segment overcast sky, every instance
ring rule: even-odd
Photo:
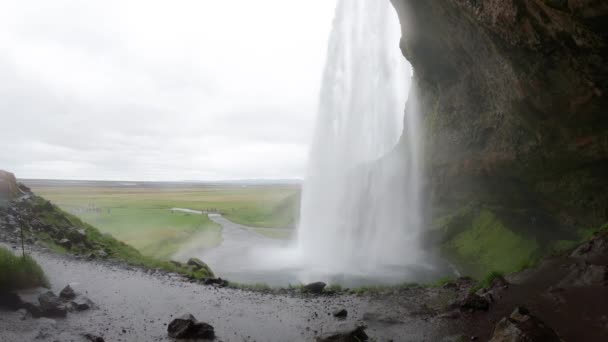
[[[14,172],[20,178],[146,180],[195,180],[303,177],[316,111],[320,82],[336,0],[237,0],[225,1],[213,0],[139,1],[25,0],[0,2],[0,168]]]

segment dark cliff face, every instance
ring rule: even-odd
[[[405,56],[413,66],[425,124],[428,185],[433,221],[467,212],[469,224],[477,213],[489,210],[511,230],[541,243],[564,239],[576,239],[580,229],[596,226],[608,221],[608,65],[608,2],[600,0],[392,0],[401,20],[403,36],[400,45]]]

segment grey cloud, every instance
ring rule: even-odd
[[[303,177],[316,109],[318,86],[334,4],[325,0],[311,1],[309,15],[322,16],[324,25],[315,32],[305,32],[303,23],[307,18],[296,18],[293,27],[282,27],[287,31],[294,30],[292,36],[306,38],[296,44],[303,50],[299,54],[281,50],[281,44],[255,32],[255,27],[248,24],[258,42],[246,44],[273,51],[240,51],[237,32],[227,32],[224,40],[220,29],[211,36],[208,26],[194,14],[186,18],[187,25],[181,25],[179,15],[188,11],[188,6],[218,7],[218,13],[225,13],[225,3],[186,1],[176,13],[156,23],[165,5],[154,4],[155,16],[133,10],[147,2],[129,1],[93,1],[59,0],[55,2],[41,2],[37,5],[18,2],[0,5],[0,38],[4,42],[0,48],[0,120],[3,130],[0,134],[0,168],[9,169],[21,177],[50,178],[171,180],[188,179],[278,178]],[[260,6],[276,6],[282,2],[269,0]],[[262,8],[269,17],[273,12]]]

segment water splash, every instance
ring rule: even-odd
[[[411,67],[403,57],[399,48],[400,26],[394,10],[388,1],[342,0],[337,7],[324,75],[316,130],[310,156],[309,169],[304,187],[298,236],[298,252],[310,270],[308,278],[330,275],[348,274],[372,275],[387,269],[401,268],[419,263],[419,247],[418,238],[421,224],[420,195],[421,180],[419,122],[415,99],[411,94],[404,121],[404,109],[412,72]]]

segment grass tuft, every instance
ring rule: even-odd
[[[0,247],[0,291],[10,291],[20,289],[39,287],[48,287],[49,285],[48,281],[42,269],[34,259],[28,255],[24,257],[15,255],[9,250],[3,247]]]

